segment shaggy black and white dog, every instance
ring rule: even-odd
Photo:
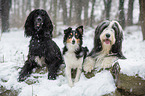
[[[83,33],[83,26],[80,26],[74,30],[73,31],[71,27],[67,28],[69,29],[64,30],[64,41],[63,41],[65,46],[63,50],[64,59],[66,66],[66,70],[65,68],[67,79],[68,79],[68,83],[71,88],[73,85],[71,70],[72,69],[77,69],[75,78],[75,82],[78,82],[80,77],[80,75],[82,71],[82,65],[85,58],[87,54],[88,49],[86,48],[88,47],[82,47],[83,39],[82,41]]]
[[[31,37],[29,48],[28,59],[26,60],[24,65],[21,71],[18,79],[19,81],[23,81],[32,73],[32,69],[36,67],[42,66],[42,64],[46,64],[47,67],[49,72],[48,77],[48,79],[52,79],[52,80],[56,79],[57,73],[57,72],[59,68],[62,63],[62,56],[59,48],[56,43],[52,40],[52,36],[53,26],[51,20],[48,15],[46,11],[41,9],[35,9],[35,10],[31,12],[27,18],[26,22],[25,23],[25,36],[30,37]]]
[[[97,27],[95,31],[94,46],[94,47],[90,53],[85,60],[84,65],[83,67],[84,71],[89,72],[95,68],[109,68],[114,64],[116,60],[121,59],[125,59],[124,55],[122,53],[122,48],[123,32],[122,27],[120,25],[117,21],[105,21],[101,23],[97,26]]]

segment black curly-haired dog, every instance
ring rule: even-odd
[[[42,64],[46,64],[47,67],[49,72],[48,77],[48,79],[52,79],[52,80],[56,79],[57,73],[58,70],[63,61],[62,58],[61,52],[59,48],[56,43],[52,40],[52,36],[53,26],[51,20],[48,15],[46,11],[42,9],[35,9],[35,10],[31,12],[27,18],[26,22],[25,23],[25,36],[27,37],[31,37],[29,48],[28,58],[25,62],[24,66],[23,66],[21,71],[20,71],[18,80],[20,81],[24,81],[32,72],[32,69],[39,66],[42,66]]]

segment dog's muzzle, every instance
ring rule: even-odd
[[[73,38],[72,43],[73,44],[75,44],[75,40]]]
[[[36,18],[35,23],[35,29],[38,31],[42,28],[43,22],[42,16],[41,18],[40,16]]]

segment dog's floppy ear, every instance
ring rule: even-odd
[[[115,33],[115,37],[116,41],[114,45],[112,47],[112,51],[111,49],[112,53],[117,53],[117,57],[120,59],[125,59],[127,58],[123,55],[122,51],[122,47],[123,35],[123,30],[121,26],[118,22],[115,22],[113,26],[111,27],[114,29]]]
[[[104,21],[98,25],[95,31],[94,44],[94,48],[95,52],[100,52],[102,50],[102,46],[100,38],[100,36],[103,31],[107,26],[108,28],[109,22],[110,21]]]
[[[79,26],[79,27],[75,29],[83,35],[83,26]]]
[[[70,26],[69,28],[64,30],[64,34],[66,34],[72,30],[72,28]]]
[[[24,29],[25,27],[25,36],[28,37],[33,35],[34,33],[34,15],[38,9],[36,9],[32,11],[27,18],[25,24]]]
[[[53,25],[51,20],[49,16],[45,10],[42,9],[40,10],[44,12],[44,19],[45,17],[43,27],[44,32],[47,32],[45,34],[49,35],[50,37],[54,36],[52,35],[53,29]]]

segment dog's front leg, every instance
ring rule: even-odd
[[[66,74],[69,86],[72,87],[73,87],[73,84],[71,74],[71,68],[67,66],[66,67]]]
[[[78,68],[77,69],[77,73],[75,79],[75,83],[79,81],[82,70],[82,68],[80,67]]]
[[[83,69],[84,71],[88,73],[89,72],[90,72],[94,69],[95,63],[95,62],[94,58],[90,57],[87,57],[84,62]]]
[[[19,76],[18,81],[24,81],[32,72],[33,68],[37,67],[37,64],[34,59],[34,56],[28,56],[28,60],[27,60],[19,73]]]

